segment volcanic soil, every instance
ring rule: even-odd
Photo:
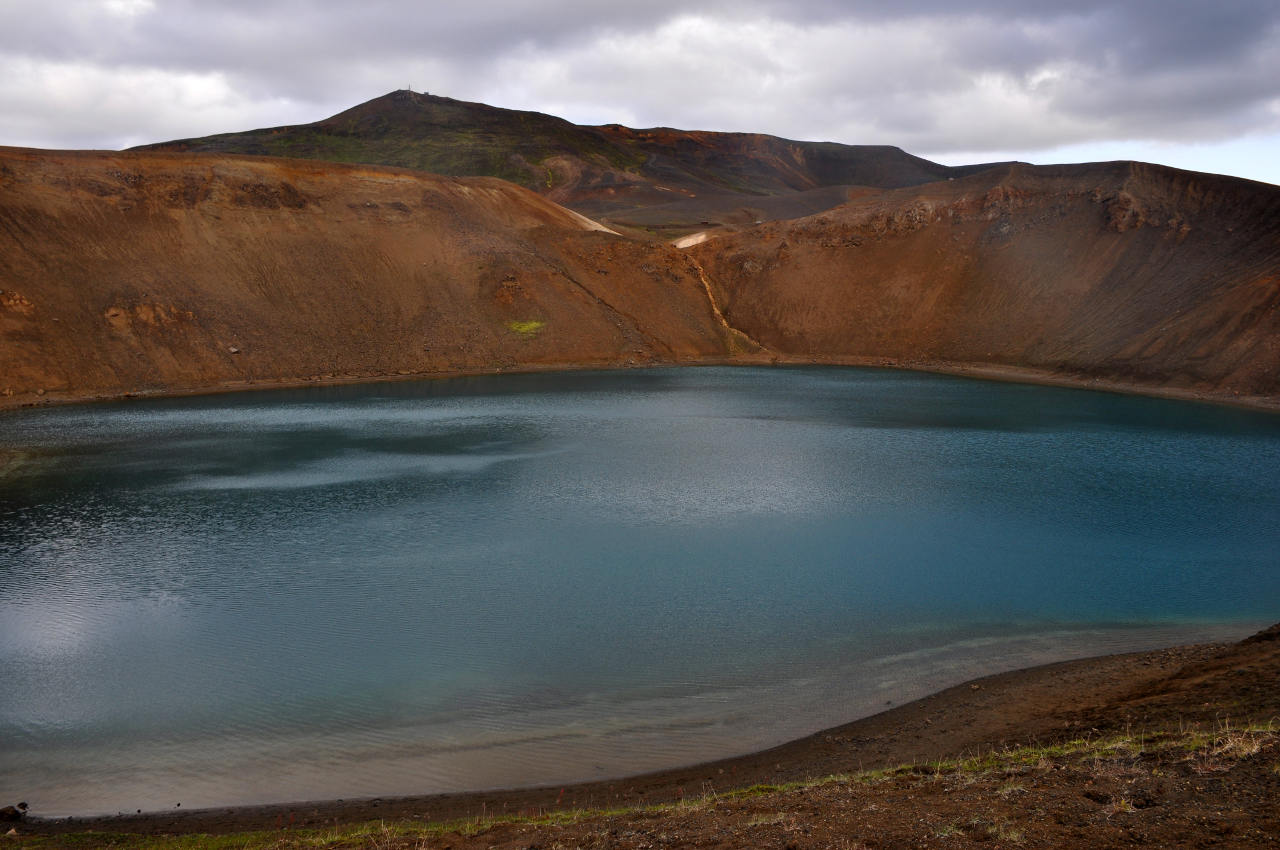
[[[614,848],[703,847],[839,848],[1004,846],[1017,847],[1274,847],[1280,841],[1280,635],[1280,624],[1237,644],[1193,646],[1068,662],[975,680],[918,701],[760,753],[657,774],[557,788],[300,804],[52,821],[29,818],[17,826],[20,847],[169,846],[160,836],[188,836],[182,840],[241,847],[499,848],[602,847]]]
[[[501,371],[693,363],[846,363],[912,367],[1274,406],[1280,403],[1280,187],[1135,163],[1048,167],[1013,165],[917,186],[840,191],[844,204],[811,217],[714,229],[689,249],[617,234],[530,191],[492,178],[449,178],[396,168],[206,154],[57,152],[0,149],[0,406],[225,389]]]
[[[57,400],[206,391],[226,388],[383,379],[400,376],[685,362],[725,357],[751,348],[716,313],[693,260],[670,246],[618,237],[588,219],[508,182],[486,178],[456,179],[405,170],[301,161],[172,154],[118,154],[0,149],[0,406]]]

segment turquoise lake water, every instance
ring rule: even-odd
[[[36,814],[58,815],[457,790],[607,777],[748,751],[877,711],[977,675],[1070,657],[1245,635],[1280,619],[1280,416],[1188,403],[878,370],[835,368],[690,368],[496,377],[270,392],[9,412],[1,420],[0,488],[0,801],[27,800]]]

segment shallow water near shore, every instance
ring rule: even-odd
[[[0,447],[9,453],[0,488],[0,801],[26,799],[43,816],[442,791],[591,779],[688,763],[768,746],[982,674],[1073,657],[1243,636],[1280,618],[1280,416],[1241,410],[1081,391],[854,368],[703,368],[494,377],[271,392],[13,412],[0,418]]]

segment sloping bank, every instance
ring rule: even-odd
[[[797,846],[885,846],[959,846],[971,846],[956,826],[965,826],[973,843],[989,846],[993,820],[1038,839],[1034,846],[1273,846],[1280,815],[1274,805],[1280,689],[1280,624],[1233,645],[1211,644],[1071,661],[977,679],[900,707],[754,754],[646,775],[577,785],[411,797],[329,801],[68,820],[29,819],[18,831],[51,836],[42,846],[192,847],[141,836],[204,833],[185,839],[215,845],[208,833],[239,833],[217,847],[474,847],[587,846],[630,847],[784,846],[806,836]],[[346,834],[334,825],[374,822],[375,835]],[[761,834],[780,810],[793,813],[781,829]],[[869,799],[861,792],[894,777],[902,780]],[[747,812],[734,801],[759,799]]]
[[[687,361],[726,355],[730,340],[688,258],[667,246],[621,239],[580,216],[510,183],[486,178],[454,179],[395,169],[281,160],[172,154],[58,153],[0,149],[0,397],[11,404],[35,401],[426,374]]]
[[[819,362],[878,362],[1158,393],[1248,401],[1274,407],[1280,389],[1280,186],[1137,163],[1104,163],[1078,166],[1005,166],[968,177],[904,189],[866,192],[842,207],[795,221],[772,223],[704,242],[689,249],[704,265],[725,319],[781,356]]]
[[[1276,405],[1280,385],[1280,187],[1132,163],[1053,167],[1011,166],[909,189],[867,190],[842,207],[811,217],[718,235],[686,251],[618,236],[530,192],[492,178],[452,179],[392,168],[215,155],[0,150],[0,405],[419,375],[725,361],[875,363]]]

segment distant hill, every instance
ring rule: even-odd
[[[392,92],[315,123],[262,129],[143,146],[138,150],[246,154],[397,166],[444,175],[498,177],[526,187],[575,210],[616,225],[672,236],[716,225],[802,216],[845,202],[843,187],[903,188],[971,174],[990,168],[992,164],[949,167],[914,156],[895,147],[795,141],[759,134],[687,131],[664,128],[637,130],[618,125],[580,126],[556,117],[402,90]]]

